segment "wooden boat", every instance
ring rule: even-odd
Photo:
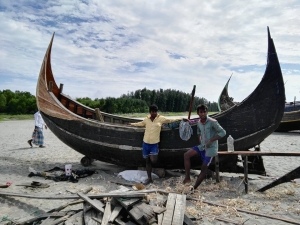
[[[145,165],[141,150],[144,128],[138,128],[126,125],[130,122],[135,122],[139,120],[114,115],[102,112],[98,109],[93,109],[85,106],[74,100],[67,95],[63,94],[63,85],[58,86],[55,82],[51,67],[51,51],[54,35],[53,35],[45,55],[41,68],[38,80],[36,94],[38,107],[44,120],[53,133],[62,141],[72,148],[85,156],[81,161],[82,165],[89,165],[93,159],[124,166],[137,167]],[[277,128],[282,117],[284,107],[285,93],[282,75],[274,44],[268,29],[268,59],[265,73],[261,81],[255,90],[242,102],[223,112],[213,116],[227,132],[227,136],[219,140],[219,150],[223,151],[227,150],[227,146],[226,141],[229,134],[235,138],[235,150],[246,150],[255,146],[260,143],[271,133]],[[198,145],[198,136],[194,135],[187,141],[180,140],[178,129],[174,129],[162,128],[161,135],[159,161],[156,166],[168,169],[173,168],[184,168],[183,154],[193,146]],[[236,165],[236,158],[220,158],[220,171],[238,172]],[[200,168],[201,162],[200,157],[195,157],[192,161],[192,168]],[[264,168],[256,170],[256,167],[254,163],[249,172],[253,169],[256,173],[264,173]],[[196,124],[192,124],[193,131],[196,135]]]
[[[231,78],[231,75],[230,78],[228,80],[221,93],[218,100],[218,105],[219,111],[224,111],[234,106],[235,105],[236,105],[233,101],[231,97],[230,99],[228,92],[228,88],[229,82]]]
[[[281,121],[278,127],[275,131],[276,132],[286,132],[296,130],[300,130],[300,102],[293,101],[295,102],[291,102],[285,103],[284,113]],[[228,92],[228,85],[231,78],[232,77],[230,77],[220,95],[218,102],[218,107],[220,111],[224,111],[230,108],[236,104],[230,99]]]
[[[283,117],[278,127],[275,131],[278,132],[286,132],[296,130],[300,130],[300,110],[298,110],[294,111],[284,112]]]

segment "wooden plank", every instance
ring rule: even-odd
[[[66,212],[53,212],[53,214],[52,212],[50,216],[49,214],[49,217],[40,224],[42,225],[49,225],[53,223],[57,218],[62,217],[66,215]]]
[[[105,225],[109,224],[109,220],[112,212],[111,205],[110,201],[107,201],[106,203],[105,210],[103,216],[102,222],[101,225]]]
[[[220,151],[219,150],[218,155],[241,155],[246,156],[246,155],[250,156],[254,156],[258,155],[263,156],[298,156],[299,158],[300,154],[299,152],[270,152],[252,151],[236,151],[230,152],[224,151]]]
[[[127,209],[134,204],[135,204],[143,199],[141,198],[134,198],[126,199],[116,198],[119,203],[126,209]]]
[[[84,211],[83,209],[84,220],[84,224],[87,225],[98,225],[99,223],[92,218],[94,218],[99,219],[97,220],[102,221],[102,215],[94,208],[89,209],[91,210],[86,210],[86,207],[87,209],[90,205],[88,204],[90,203],[84,202],[84,207],[83,205]]]
[[[84,225],[83,216],[83,211],[81,211],[77,213],[72,216],[67,220],[65,221],[65,225]]]
[[[175,203],[174,213],[172,221],[172,225],[182,225],[184,220],[184,216],[186,204],[186,195],[181,195],[177,194],[176,199],[176,205]]]
[[[263,192],[271,188],[283,183],[288,182],[295,179],[300,178],[300,165],[299,167],[289,172],[283,176],[279,178],[271,183],[263,187],[256,191]]]
[[[118,216],[121,210],[122,210],[122,206],[118,204],[116,205],[115,206],[113,210],[109,219],[109,222],[114,222],[114,221]]]
[[[174,211],[174,207],[176,202],[176,196],[177,198],[176,194],[172,193],[171,192],[168,196],[168,198],[166,208],[166,212],[164,213],[163,220],[162,224],[165,225],[170,225],[172,224],[172,220]]]
[[[47,212],[50,213],[55,211],[59,211],[69,206],[77,204],[82,203],[85,201],[81,199],[80,199],[73,201],[63,205],[57,208],[53,209]]]
[[[43,214],[38,216],[22,222],[21,222],[17,224],[23,225],[27,224],[31,224],[36,221],[36,222],[41,220],[46,219],[50,216],[50,213],[45,213]]]
[[[189,225],[194,225],[194,223],[185,213],[184,215],[184,224]]]
[[[99,200],[98,202],[91,199],[87,196],[86,195],[81,193],[77,193],[79,197],[86,201],[87,202],[94,208],[100,212],[104,213],[103,204],[103,203],[101,204]]]
[[[15,193],[5,192],[0,192],[0,196],[7,196],[22,197],[36,199],[77,199],[81,198],[77,195],[70,195],[66,196],[50,195],[51,196],[43,195],[32,195]],[[100,199],[106,197],[115,197],[134,198],[142,198],[145,196],[145,192],[131,192],[133,193],[127,192],[122,192],[118,193],[104,193],[96,195],[86,195],[90,198],[95,199]]]
[[[143,216],[143,212],[139,209],[136,207],[134,207],[128,212],[133,219],[137,221],[141,219]]]

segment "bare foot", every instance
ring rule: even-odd
[[[154,182],[153,181],[152,179],[147,179],[144,183],[144,185],[147,185]]]
[[[186,184],[191,182],[192,181],[188,178],[186,178],[183,180],[183,184]]]

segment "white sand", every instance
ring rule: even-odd
[[[29,166],[39,171],[49,170],[56,166],[63,168],[65,164],[72,164],[73,169],[83,169],[79,161],[83,156],[70,148],[60,141],[49,129],[44,131],[46,148],[30,147],[26,141],[30,139],[34,126],[33,120],[26,121],[10,121],[0,122],[0,184],[4,184],[8,181],[14,182],[9,188],[0,188],[0,192],[6,192],[36,195],[68,195],[67,190],[76,191],[89,187],[93,187],[93,193],[107,192],[118,188],[118,185],[110,183],[109,180],[117,179],[114,174],[127,169],[122,167],[95,161],[90,168],[98,171],[98,173],[86,178],[79,179],[79,183],[63,182],[55,182],[51,180],[45,180],[41,177],[28,177],[28,170]],[[293,220],[300,221],[300,178],[294,183],[290,182],[280,185],[261,194],[254,191],[270,182],[275,178],[283,175],[299,166],[300,157],[271,157],[264,157],[264,162],[268,176],[262,179],[257,175],[249,175],[249,194],[244,194],[244,188],[240,178],[243,174],[220,173],[224,181],[217,185],[214,180],[208,180],[201,185],[192,197],[201,197],[207,201],[228,205],[228,209],[214,207],[203,204],[188,201],[187,211],[202,219],[197,221],[198,224],[227,224],[213,219],[216,216],[242,222],[248,220],[245,224],[288,224],[284,222],[234,211],[234,207],[281,217]],[[35,199],[16,197],[0,196],[0,220],[9,219],[20,221],[36,216],[72,200],[53,200]],[[262,151],[275,151],[300,152],[300,132],[291,133],[272,133],[261,145]],[[153,187],[182,191],[184,187],[180,183],[183,178],[167,177],[155,181]],[[36,181],[50,184],[50,188],[28,188],[15,185]]]

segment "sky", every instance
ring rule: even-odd
[[[13,91],[27,91],[35,95],[37,80],[43,59],[52,35],[55,32],[51,58],[53,74],[58,85],[64,83],[63,92],[73,98],[82,97],[98,98],[117,97],[139,89],[172,89],[190,93],[196,84],[196,96],[205,98],[209,101],[216,102],[225,84],[232,74],[229,86],[229,94],[236,101],[243,101],[256,87],[262,78],[266,68],[267,52],[267,25],[269,27],[277,52],[284,80],[287,101],[300,100],[300,16],[300,1],[296,0],[251,0],[247,1],[229,0],[191,0],[187,1],[171,0],[132,1],[113,0],[53,0],[49,1],[39,0],[0,0],[0,90],[9,89]]]

